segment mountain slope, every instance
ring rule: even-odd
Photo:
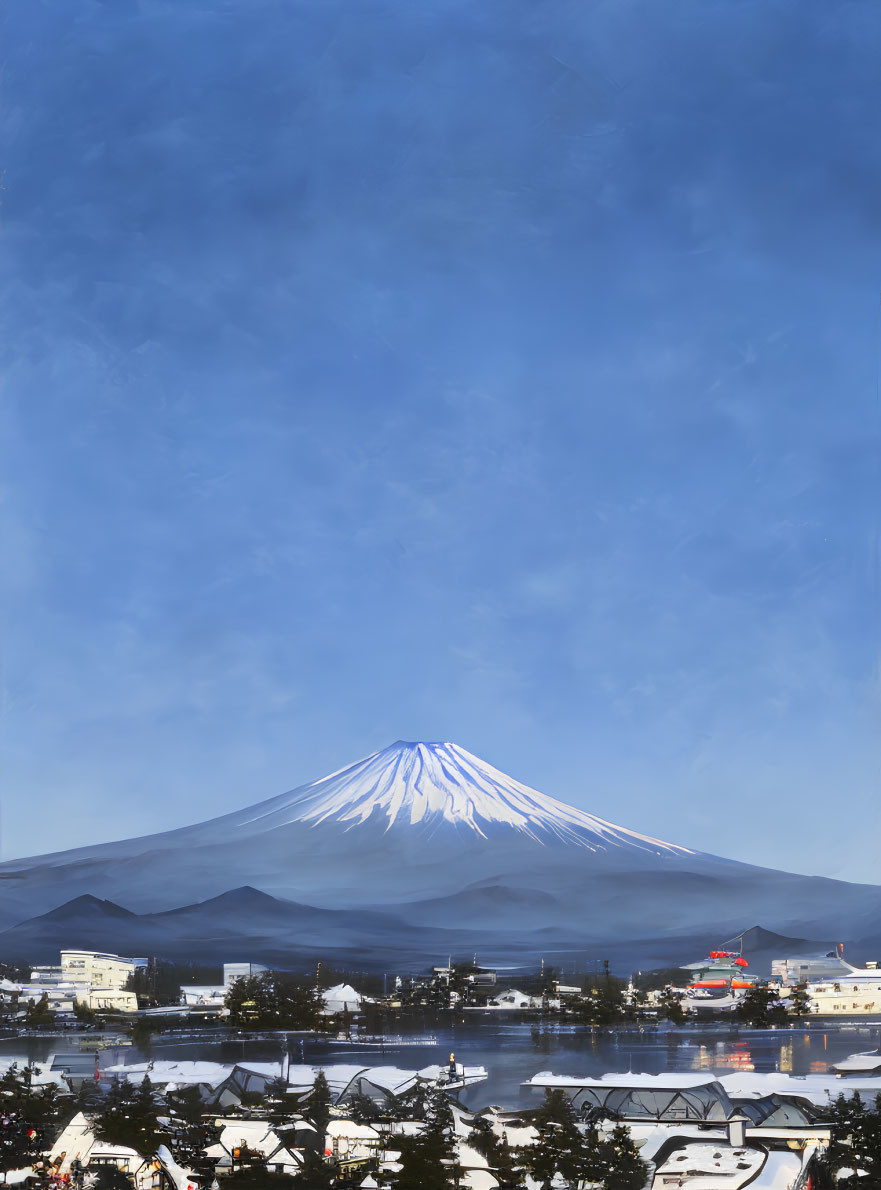
[[[287,922],[291,914],[259,901],[261,889],[278,903],[299,903],[301,929],[309,917],[310,939],[320,945],[320,923],[309,914],[345,910],[350,929],[334,926],[339,943],[424,951],[431,930],[459,940],[505,938],[505,946],[553,945],[581,950],[600,943],[609,948],[633,939],[687,937],[729,937],[751,919],[785,936],[856,938],[868,933],[881,909],[881,889],[778,872],[699,853],[614,824],[531,789],[451,743],[398,743],[327,777],[229,815],[179,830],[1,864],[0,929],[83,894],[121,902],[154,921],[175,906],[200,901],[199,926],[218,938],[251,933],[267,945],[299,945]],[[237,888],[233,927],[231,903],[209,901]],[[170,938],[168,925],[158,922],[159,936]]]

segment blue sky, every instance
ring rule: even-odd
[[[544,0],[121,0],[117,3],[9,0],[4,17],[0,438],[3,857],[191,823],[296,786],[399,738],[452,739],[534,786],[625,825],[702,849],[788,869],[879,880],[879,465],[881,233],[881,23],[871,3],[827,0]]]

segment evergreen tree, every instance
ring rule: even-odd
[[[789,1014],[797,1019],[810,1015],[812,1008],[812,999],[808,992],[806,981],[800,981],[791,990],[789,996]]]
[[[473,1121],[472,1130],[468,1138],[468,1145],[483,1156],[487,1161],[490,1172],[494,1174],[499,1184],[500,1190],[516,1190],[523,1185],[523,1175],[517,1164],[515,1153],[505,1137],[500,1138],[487,1118],[483,1116],[476,1116]]]
[[[210,1185],[215,1170],[215,1161],[207,1156],[207,1149],[219,1139],[220,1131],[206,1116],[205,1108],[198,1087],[186,1086],[164,1094],[169,1116],[169,1135],[167,1142],[172,1153],[179,1164],[201,1176],[203,1185]]]
[[[34,1067],[29,1065],[21,1069],[14,1062],[0,1078],[0,1101],[2,1108],[0,1119],[0,1171],[5,1175],[8,1171],[30,1166],[52,1142],[59,1120],[62,1104],[57,1086],[53,1084],[37,1087],[33,1086]]]
[[[43,1028],[51,1028],[54,1024],[55,1018],[53,1012],[49,1009],[48,993],[44,992],[38,1001],[28,1001],[25,1012],[25,1027],[36,1029]]]
[[[425,1130],[416,1136],[399,1138],[401,1169],[390,1178],[395,1190],[445,1190],[456,1185],[461,1175],[454,1138],[453,1119],[449,1101],[441,1089],[435,1088],[426,1093]]]
[[[571,1100],[561,1089],[547,1089],[544,1102],[535,1115],[533,1122],[538,1134],[535,1143],[518,1150],[519,1162],[543,1188],[549,1187],[555,1175],[559,1174],[568,1179],[580,1177],[584,1163],[584,1138],[578,1128],[574,1109]]]
[[[535,1115],[534,1122],[538,1135],[535,1144],[522,1147],[515,1155],[520,1166],[528,1171],[544,1190],[552,1186],[555,1178],[563,1178],[573,1186],[588,1185],[602,1186],[606,1190],[640,1190],[645,1181],[646,1169],[626,1127],[618,1124],[609,1135],[602,1135],[593,1122],[585,1127],[579,1126],[573,1105],[563,1091],[548,1089],[543,1105]]]
[[[97,1114],[103,1099],[103,1093],[98,1082],[91,1078],[86,1078],[75,1092],[73,1105],[75,1112],[83,1112],[86,1116],[91,1117]]]
[[[601,1144],[601,1160],[604,1167],[602,1182],[604,1190],[641,1190],[645,1183],[647,1172],[646,1165],[639,1156],[638,1150],[631,1137],[630,1130],[625,1126],[620,1124],[615,1126],[609,1138]]]
[[[161,1140],[157,1109],[150,1080],[146,1076],[139,1086],[135,1087],[123,1080],[114,1079],[92,1122],[96,1138],[112,1144],[130,1147],[145,1157],[153,1154]]]
[[[306,1117],[323,1137],[329,1121],[332,1098],[329,1086],[323,1070],[319,1070],[311,1091],[306,1099],[304,1106],[304,1113]]]
[[[355,1123],[370,1124],[380,1119],[382,1114],[379,1106],[371,1096],[359,1092],[350,1098],[347,1105],[350,1117]]]
[[[685,1022],[687,1015],[680,996],[670,987],[665,987],[661,992],[658,1002],[659,1013],[674,1024],[681,1024]]]
[[[766,982],[760,982],[747,989],[736,1010],[737,1016],[754,1027],[763,1028],[784,1024],[787,1019],[786,1009],[781,1000],[777,989]]]
[[[836,1175],[844,1167],[858,1170],[858,1175],[853,1182],[864,1190],[881,1186],[881,1093],[876,1097],[873,1108],[866,1108],[858,1092],[848,1099],[841,1093],[833,1105],[831,1113],[832,1136],[823,1164],[832,1175]]]
[[[333,1166],[327,1162],[319,1152],[309,1151],[305,1155],[302,1168],[292,1183],[300,1190],[327,1190],[334,1185],[335,1178]]]
[[[244,1028],[297,1029],[313,1028],[319,1023],[323,1002],[320,990],[310,981],[282,972],[264,972],[258,975],[235,980],[226,994],[225,1003],[231,1023]]]

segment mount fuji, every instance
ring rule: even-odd
[[[217,925],[186,936],[187,953],[218,959],[237,943],[256,959],[299,948],[369,962],[371,954],[418,958],[476,946],[496,956],[618,950],[663,962],[675,940],[727,938],[759,920],[771,930],[806,937],[858,938],[871,931],[881,905],[881,889],[767,870],[695,851],[622,827],[531,789],[451,742],[398,742],[333,774],[234,813],[173,831],[0,864],[0,949],[26,951],[29,936],[77,946],[77,913],[51,913],[66,901],[88,907],[88,945],[148,942],[152,953],[175,953],[183,912],[167,911],[214,899],[195,918]]]

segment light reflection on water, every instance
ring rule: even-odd
[[[319,1065],[341,1064],[367,1066],[391,1065],[411,1069],[446,1063],[451,1052],[468,1065],[485,1065],[490,1078],[466,1093],[464,1101],[474,1108],[490,1103],[517,1105],[531,1102],[534,1092],[521,1092],[520,1083],[541,1071],[594,1077],[609,1072],[688,1072],[779,1071],[794,1074],[825,1073],[831,1064],[852,1053],[877,1047],[881,1022],[859,1025],[770,1030],[750,1030],[726,1026],[695,1028],[592,1030],[573,1026],[540,1028],[526,1023],[471,1023],[432,1032],[437,1044],[330,1044],[310,1038],[291,1037],[291,1061]],[[196,1037],[156,1037],[148,1054],[120,1041],[99,1052],[100,1067],[143,1060],[201,1060],[229,1063],[240,1061],[281,1061],[287,1044],[281,1036],[260,1039],[201,1034]],[[96,1038],[85,1033],[0,1040],[0,1055],[21,1055],[35,1060],[96,1045]]]

